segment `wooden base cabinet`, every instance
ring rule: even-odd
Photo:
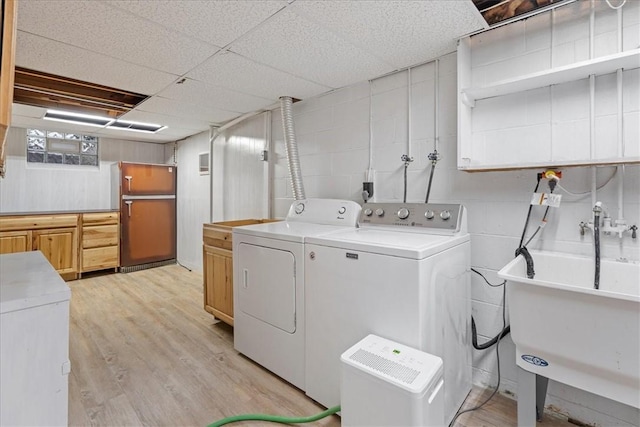
[[[45,214],[41,215],[21,215],[0,217],[0,254],[40,250],[58,273],[66,280],[72,280],[77,278],[78,268],[78,214]]]
[[[82,214],[81,225],[82,223],[82,242],[80,264],[80,271],[81,273],[119,267],[119,212],[107,212],[105,213],[88,213]]]
[[[204,261],[203,265],[204,275],[204,309],[226,323],[233,326],[233,276],[232,251],[218,248],[207,244],[203,245]]]
[[[246,219],[242,220],[220,222],[203,225],[203,275],[204,309],[220,320],[232,326],[234,322],[233,315],[233,294],[232,231],[233,227],[250,225],[276,221],[268,219]]]

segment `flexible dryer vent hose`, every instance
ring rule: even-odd
[[[293,101],[291,97],[280,97],[281,106],[283,130],[285,141],[285,148],[290,176],[292,185],[293,193],[295,200],[301,200],[306,198],[303,184],[299,158],[294,128],[292,109]]]

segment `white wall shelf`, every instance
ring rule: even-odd
[[[591,75],[602,75],[612,73],[619,69],[629,70],[640,67],[640,49],[635,49],[572,64],[497,82],[486,86],[463,88],[461,92],[461,102],[470,107],[475,107],[475,101],[492,97],[502,96],[510,94],[558,84],[566,83],[589,77]]]

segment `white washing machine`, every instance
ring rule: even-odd
[[[234,314],[234,346],[238,351],[299,388],[305,389],[305,278],[304,243],[306,238],[356,228],[361,207],[353,201],[325,199],[307,199],[293,202],[285,221],[233,228]]]
[[[369,203],[365,205],[360,217],[360,228],[307,238],[305,248],[305,292],[307,328],[306,345],[306,394],[326,407],[340,404],[340,355],[369,334],[374,334],[440,357],[444,363],[444,413],[447,426],[471,389],[470,302],[470,238],[467,231],[465,210],[462,205],[436,204]]]

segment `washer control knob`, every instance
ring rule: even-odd
[[[346,207],[340,207],[338,211],[339,214],[344,214],[346,211]]]
[[[451,215],[450,211],[446,210],[445,210],[440,213],[440,217],[441,219],[446,221],[446,220],[450,219]]]
[[[425,218],[430,220],[434,218],[435,214],[434,211],[430,210],[427,210],[424,214]]]
[[[296,205],[294,209],[296,214],[300,214],[304,211],[305,207],[304,203],[300,203]]]
[[[410,213],[408,209],[406,208],[402,208],[398,210],[397,214],[400,219],[404,219],[408,218]]]
[[[377,216],[381,217],[384,216],[384,210],[381,208],[377,208],[375,212]]]
[[[372,209],[368,208],[367,207],[364,211],[364,215],[367,216],[371,216],[373,212]]]

